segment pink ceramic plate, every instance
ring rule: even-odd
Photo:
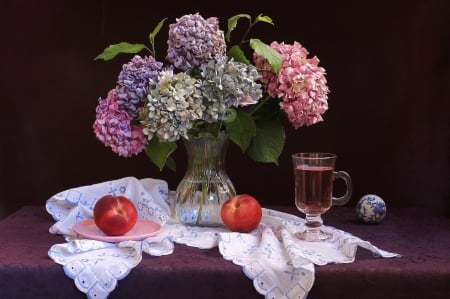
[[[161,228],[160,224],[154,221],[146,219],[138,218],[138,219],[135,225],[130,231],[123,235],[119,236],[109,236],[103,233],[96,225],[93,218],[89,218],[78,222],[74,224],[73,229],[76,233],[82,237],[90,239],[108,242],[118,242],[132,240],[142,240],[157,234]]]

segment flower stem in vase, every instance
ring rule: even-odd
[[[201,200],[199,209],[196,222],[196,225],[199,225],[202,217],[203,208],[206,202],[206,199],[208,195],[209,186],[209,182],[207,182],[202,184],[202,200]]]

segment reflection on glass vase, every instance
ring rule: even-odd
[[[199,137],[191,137],[188,139],[183,139],[187,155],[187,169],[183,178],[177,186],[175,200],[175,215],[182,224],[204,226],[222,226],[223,222],[221,218],[220,211],[223,203],[230,197],[236,195],[235,189],[225,170],[225,159],[229,141],[226,133],[220,133],[218,137],[211,136]]]

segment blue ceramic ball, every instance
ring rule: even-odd
[[[356,206],[356,210],[359,220],[365,223],[372,224],[378,224],[383,220],[386,215],[386,205],[382,198],[376,195],[372,194],[367,194],[362,197],[358,202]]]

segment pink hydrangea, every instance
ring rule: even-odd
[[[327,102],[329,90],[325,76],[325,69],[318,66],[319,61],[317,57],[307,58],[309,52],[297,42],[291,44],[272,42],[270,46],[282,55],[282,65],[278,75],[273,72],[268,62],[255,53],[254,58],[255,64],[258,68],[262,69],[261,76],[267,92],[270,96],[282,99],[280,106],[285,112],[292,125],[297,129],[305,125],[309,126],[318,122],[323,121],[322,115],[328,108],[328,102]]]
[[[113,151],[120,156],[127,157],[140,153],[147,146],[147,140],[143,132],[143,127],[140,125],[136,125],[132,124],[132,119],[126,111],[119,108],[117,93],[117,89],[111,89],[105,99],[100,98],[96,111],[96,120],[94,121],[93,128],[97,138],[107,146],[111,147]]]

